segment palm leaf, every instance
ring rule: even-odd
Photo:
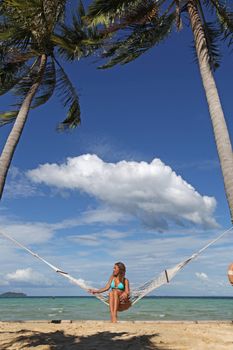
[[[104,36],[94,27],[90,28],[83,20],[83,16],[85,15],[85,11],[82,2],[80,2],[78,9],[72,16],[72,21],[70,25],[61,24],[58,29],[59,29],[59,34],[52,35],[52,40],[59,48],[58,50],[61,56],[68,60],[81,59],[79,58],[85,57],[91,54],[96,50],[102,46]]]
[[[28,28],[24,28],[21,26],[17,25],[17,23],[13,24],[10,24],[6,25],[1,24],[0,29],[0,41],[5,42],[3,41],[8,41],[11,46],[13,45],[11,44],[17,43],[23,39],[24,37],[28,37],[31,34]]]
[[[1,64],[0,71],[0,83],[1,81],[0,88],[0,95],[2,95],[6,93],[12,89],[28,72],[29,68],[26,66],[24,62],[20,62],[18,63],[11,63]]]
[[[141,4],[146,1],[138,0],[107,0],[109,1],[101,0],[95,0],[89,7],[87,17],[88,22],[92,24],[93,25],[103,24],[108,26],[109,24],[113,23],[116,18],[120,18],[125,15],[126,15],[128,10],[133,7],[138,6],[136,5]]]
[[[73,22],[75,18],[75,21],[78,16],[78,22],[82,27],[85,26],[84,22],[83,20],[86,15],[86,12],[82,1],[80,0],[78,6],[76,14],[77,15],[73,17]]]
[[[14,122],[18,114],[18,112],[23,101],[26,95],[29,91],[31,87],[38,79],[37,71],[33,69],[37,66],[38,60],[39,59],[36,59],[31,66],[28,71],[23,77],[19,77],[18,81],[16,81],[12,82],[12,86],[14,82],[14,88],[12,91],[18,98],[18,102],[17,102],[11,106],[17,107],[16,108],[16,110],[8,111],[9,112],[4,112],[0,114],[0,126],[1,126]]]
[[[53,60],[46,66],[40,86],[35,96],[31,105],[30,109],[34,109],[46,103],[52,96],[54,92],[56,84],[56,71],[54,62]],[[0,114],[0,126],[2,126],[12,122],[16,119],[19,109],[26,95],[33,84],[39,78],[35,72],[31,72],[22,78],[16,85],[14,92],[16,96],[19,96],[19,101],[12,106],[17,107],[17,110],[5,112]]]
[[[1,81],[0,88],[0,95],[4,94],[11,90],[21,80],[29,73],[30,67],[26,63],[26,61],[34,57],[35,55],[33,52],[21,53],[16,49],[5,46],[0,46],[0,83]]]
[[[14,88],[12,91],[16,98],[18,97],[19,101],[14,104],[14,106],[19,106],[23,103],[22,102],[29,91],[33,84],[37,82],[39,78],[37,70],[37,66],[38,60],[36,60],[33,66],[33,67],[26,76],[24,76]]]
[[[146,0],[148,1],[140,2],[134,6],[131,6],[124,15],[122,15],[120,19],[117,20],[117,16],[115,22],[106,26],[105,27],[101,32],[107,36],[107,35],[118,31],[126,28],[130,26],[131,25],[137,25],[135,24],[142,25],[148,23],[149,23],[159,16],[159,7],[157,2],[156,4],[154,0]],[[172,4],[173,6],[173,1]]]
[[[12,38],[13,32],[14,34],[15,29],[1,24],[0,29],[0,41],[10,40],[8,39]]]
[[[158,3],[153,0],[149,0],[137,3],[128,10],[125,15],[123,15],[121,20],[121,24],[130,25],[131,23],[134,24],[142,24],[149,23],[154,20],[153,19],[159,15],[159,8]]]
[[[7,124],[14,122],[18,114],[18,110],[14,111],[11,111],[0,113],[0,127],[1,127]]]
[[[223,35],[223,39],[226,40],[228,40],[228,44],[229,46],[233,44],[233,10],[229,10],[223,2],[214,0],[211,0],[211,2],[215,7],[218,19],[220,23],[221,27],[221,34]]]
[[[116,42],[102,57],[112,57],[109,62],[101,67],[99,68],[109,68],[117,64],[126,64],[140,56],[148,50],[162,41],[170,34],[175,18],[175,12],[167,16],[165,15],[155,19],[149,23],[143,25],[139,25],[131,26],[132,32],[126,39]]]
[[[31,109],[34,109],[46,103],[52,96],[55,90],[56,84],[56,70],[54,60],[51,60],[51,62],[47,63],[43,76],[40,86],[33,100],[31,107]]]
[[[218,42],[220,35],[220,31],[219,27],[216,22],[204,22],[203,25],[204,32],[206,41],[207,42],[202,44],[204,45],[203,49],[207,49],[208,53],[208,58],[210,66],[213,71],[217,69],[218,68],[220,64],[220,60],[221,56],[220,55],[220,51],[218,46]],[[199,49],[202,50],[202,47]]]
[[[221,32],[220,30],[219,23],[215,21],[216,22],[208,22],[206,21],[204,12],[201,4],[199,0],[198,2],[198,7],[199,9],[202,22],[203,31],[204,31],[205,38],[206,44],[203,40],[203,47],[199,48],[202,49],[207,49],[208,54],[208,58],[210,66],[213,71],[217,69],[219,67],[220,63],[220,53],[218,45],[218,43],[220,36]],[[208,7],[208,2],[206,4]]]
[[[65,120],[58,125],[58,129],[61,130],[69,129],[77,127],[81,122],[80,115],[80,111],[79,98],[74,87],[68,77],[66,73],[58,61],[55,58],[55,62],[56,62],[58,67],[57,70],[57,81],[56,88],[58,95],[62,102],[64,106],[64,107],[68,108],[67,116],[66,116]]]
[[[11,50],[12,48],[13,47],[17,47],[19,49],[26,50],[29,43],[31,39],[31,33],[28,26],[23,26],[18,23],[13,21],[12,23],[6,21],[6,23],[1,23],[0,26],[0,37],[1,45],[8,46]]]
[[[3,0],[1,4],[1,8],[4,13],[8,15],[8,19],[9,18],[16,21],[16,22],[24,19],[29,19],[40,13],[42,8],[43,2],[43,0]]]
[[[67,0],[48,0],[42,2],[42,9],[44,18],[47,24],[48,32],[52,32],[55,25],[61,21],[62,22],[63,22],[64,16],[65,8],[67,1]]]

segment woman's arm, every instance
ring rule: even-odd
[[[111,284],[113,277],[111,274],[111,278],[110,276],[109,280],[104,288],[93,290],[95,289],[90,289],[89,292],[93,294],[98,294],[106,291],[110,289]]]
[[[128,298],[130,294],[130,288],[128,279],[125,279],[124,285],[125,283],[125,288],[124,292],[120,295],[120,300],[124,300]]]
[[[128,297],[130,293],[130,288],[128,279],[125,279],[125,292],[127,295]]]

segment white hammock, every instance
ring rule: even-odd
[[[196,258],[200,254],[211,245],[213,244],[233,229],[233,226],[222,233],[217,237],[187,259],[181,262],[173,267],[165,270],[138,288],[130,291],[130,298],[132,305],[148,294],[152,291],[165,284],[169,283],[174,276],[186,265],[192,260]],[[77,285],[81,288],[87,292],[94,288],[81,279],[77,279],[73,277],[63,270],[56,267],[23,245],[13,238],[6,234],[2,232],[0,232],[1,235],[10,240],[23,249],[46,264],[56,272],[62,276],[68,279],[73,283]],[[108,305],[108,296],[105,292],[101,294],[95,294],[95,297],[99,299]]]

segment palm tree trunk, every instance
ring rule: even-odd
[[[46,54],[41,56],[39,71],[38,72],[38,78],[36,82],[32,85],[23,102],[21,106],[15,122],[4,146],[2,153],[0,157],[0,200],[2,197],[3,191],[8,171],[15,151],[17,145],[22,134],[25,123],[27,119],[28,114],[33,99],[40,85],[43,75],[47,60]]]
[[[215,82],[210,66],[208,58],[209,58],[203,27],[196,4],[195,0],[190,0],[188,4],[188,11],[190,18],[193,33],[194,37],[199,66],[203,84],[205,91],[212,123],[215,139],[223,176],[226,195],[227,198],[231,216],[231,220],[233,223],[233,156],[231,142],[226,124],[222,107]]]

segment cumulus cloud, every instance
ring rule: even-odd
[[[35,271],[34,272],[31,268],[27,268],[25,269],[18,269],[14,272],[13,273],[9,273],[6,275],[6,279],[8,282],[12,282],[23,283],[33,285],[37,285],[39,286],[44,285],[48,286],[52,285],[50,281],[43,275]]]
[[[196,272],[195,274],[197,278],[201,279],[202,280],[207,281],[208,279],[208,277],[206,273],[202,272]]]
[[[205,227],[216,227],[217,224],[213,216],[216,205],[216,200],[212,197],[200,195],[195,189],[167,166],[159,159],[154,159],[151,163],[130,161],[122,161],[115,163],[107,163],[95,155],[86,154],[78,157],[68,158],[66,163],[62,164],[45,164],[27,172],[28,177],[33,181],[37,183],[43,183],[49,186],[54,186],[61,189],[77,190],[82,191],[98,199],[107,205],[122,213],[130,215],[138,219],[144,224],[155,229],[167,229],[170,223],[175,223],[181,226],[186,223],[199,224]]]

